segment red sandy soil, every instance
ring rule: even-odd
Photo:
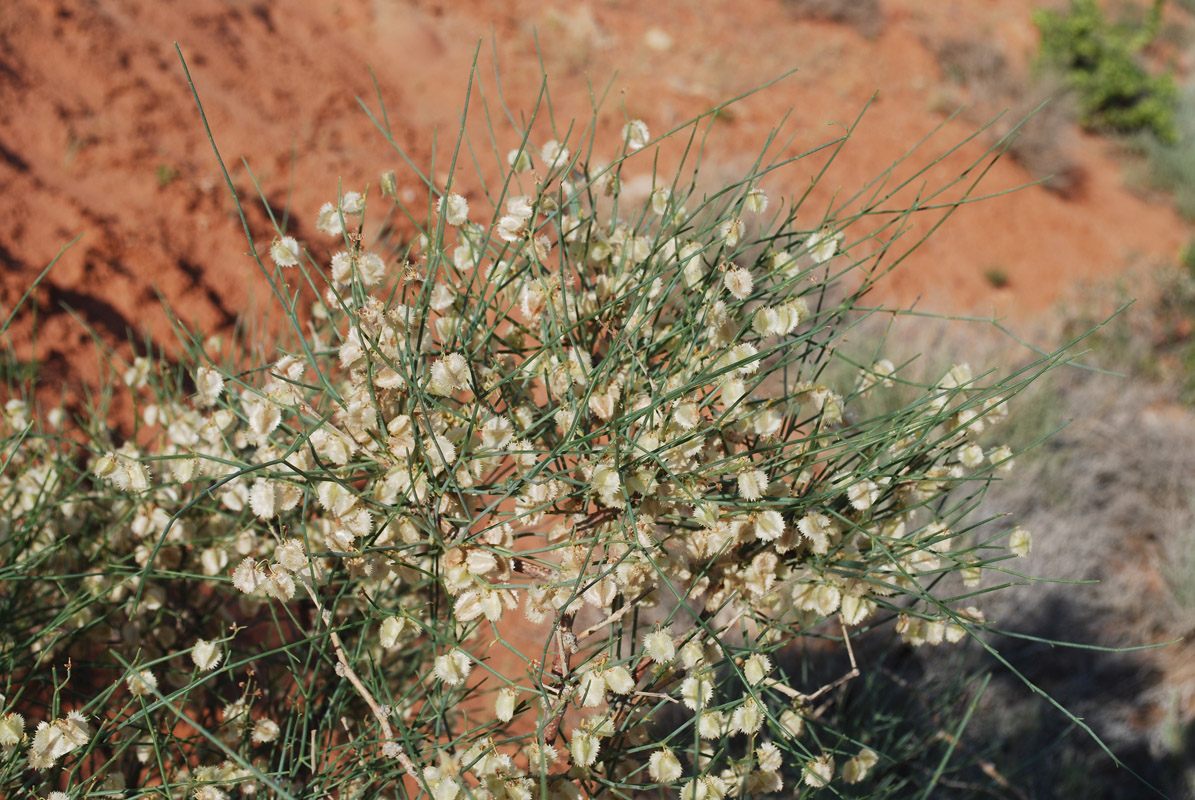
[[[589,82],[613,89],[599,116],[599,134],[612,144],[626,115],[644,119],[655,134],[793,69],[779,84],[742,102],[712,127],[708,180],[731,178],[747,169],[786,110],[793,112],[783,130],[792,155],[834,138],[876,95],[855,135],[806,206],[812,227],[835,192],[844,197],[875,177],[944,119],[943,109],[968,96],[945,80],[929,44],[953,36],[996,45],[1021,66],[1035,44],[1030,0],[987,0],[965,4],[885,0],[877,36],[869,40],[847,25],[801,18],[780,0],[734,4],[672,0],[653,4],[650,20],[637,3],[435,2],[193,0],[182,4],[149,0],[8,0],[0,11],[0,242],[0,301],[7,310],[66,242],[82,233],[38,290],[39,317],[23,316],[12,330],[20,359],[38,358],[43,384],[71,389],[96,381],[97,361],[88,335],[66,305],[127,357],[127,331],[147,328],[162,342],[174,341],[158,292],[180,320],[211,332],[228,331],[237,316],[268,300],[173,46],[186,57],[218,145],[248,212],[255,245],[262,253],[274,235],[242,160],[248,163],[273,207],[293,210],[287,232],[315,241],[315,211],[338,191],[376,186],[381,171],[396,168],[405,189],[421,187],[357,104],[357,96],[377,110],[372,66],[398,143],[425,169],[436,136],[441,157],[453,141],[473,57],[480,47],[479,81],[493,105],[495,49],[505,98],[513,109],[529,109],[540,86],[537,40],[559,122],[589,118]],[[1078,189],[1065,197],[1036,186],[962,210],[884,284],[883,300],[942,311],[1009,315],[1022,321],[1043,314],[1078,281],[1107,278],[1174,256],[1187,235],[1177,215],[1128,191],[1107,140],[1069,132],[1083,175]],[[762,182],[773,197],[800,193],[823,161],[810,157]],[[985,177],[981,193],[997,192],[1037,178],[1006,158]],[[975,121],[955,121],[928,143],[918,165],[975,130]],[[997,291],[983,276],[991,268],[1005,272],[1010,284]],[[485,136],[475,90],[471,131]],[[502,152],[518,141],[499,124]],[[934,174],[940,179],[964,162],[956,158]]]

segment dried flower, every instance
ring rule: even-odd
[[[570,752],[572,756],[573,763],[582,768],[588,768],[596,762],[600,747],[600,740],[593,734],[587,731],[581,730],[574,732],[569,745]]]
[[[736,216],[726,220],[719,225],[717,229],[716,234],[724,243],[727,248],[731,249],[735,248],[741,239],[745,232],[745,226],[741,219]]]
[[[286,236],[274,240],[270,248],[270,256],[279,267],[292,267],[300,264],[301,250],[296,238],[290,236]]]
[[[308,565],[308,559],[305,547],[301,541],[294,538],[283,540],[274,550],[274,558],[281,567],[292,572],[300,572]]]
[[[752,685],[757,685],[772,671],[772,665],[770,659],[765,655],[761,653],[753,653],[746,661],[744,665],[744,675],[748,683]]]
[[[622,695],[627,695],[634,691],[635,681],[627,668],[622,665],[616,665],[606,669],[603,673],[603,678],[609,690],[615,694]]]
[[[878,756],[873,750],[863,749],[843,766],[842,774],[844,782],[851,784],[861,782],[875,765],[878,761]]]
[[[84,715],[78,711],[72,711],[64,718],[55,720],[49,723],[42,721],[38,726],[29,750],[29,764],[35,769],[43,771],[51,766],[62,756],[85,745],[91,737],[92,730]]]
[[[455,192],[440,199],[437,209],[448,225],[458,227],[465,224],[468,220],[469,207],[466,198]]]
[[[655,188],[652,193],[650,199],[650,204],[653,212],[658,215],[662,216],[666,213],[672,192],[670,188],[661,186]]]
[[[1032,537],[1030,532],[1018,526],[1010,533],[1009,544],[1009,548],[1012,553],[1019,557],[1025,557],[1030,553],[1032,545]]]
[[[650,135],[647,125],[641,120],[636,119],[629,122],[622,129],[622,139],[626,144],[628,152],[632,152],[640,149],[647,145],[650,139]]]
[[[758,500],[762,497],[768,486],[768,477],[763,471],[756,469],[747,469],[739,473],[737,481],[739,494],[743,499],[751,501]]]
[[[385,275],[385,262],[379,254],[372,252],[367,252],[360,255],[357,261],[357,271],[363,286],[372,286],[381,282]]]
[[[243,593],[251,595],[256,594],[261,590],[267,580],[264,572],[251,557],[246,557],[236,568],[233,573],[232,580],[234,587]]]
[[[848,498],[853,508],[862,511],[869,510],[878,498],[880,493],[879,488],[875,482],[869,479],[864,479],[848,487]]]
[[[261,718],[256,721],[253,727],[251,735],[251,740],[256,743],[268,743],[274,741],[280,735],[280,726],[272,720],[267,718]]]
[[[834,766],[833,758],[827,754],[809,761],[804,765],[803,778],[805,784],[813,788],[820,788],[828,784],[833,776]]]
[[[724,285],[733,296],[740,300],[744,300],[751,294],[754,285],[752,275],[745,267],[735,267],[726,271],[723,278]]]
[[[803,717],[794,710],[787,709],[781,713],[778,721],[785,732],[792,738],[800,736],[803,731],[804,725]]]
[[[765,742],[757,747],[755,752],[758,768],[762,771],[779,771],[783,765],[782,755],[778,747],[773,742]]]
[[[471,670],[472,664],[470,657],[464,651],[457,649],[435,658],[434,670],[437,677],[446,684],[450,686],[458,686],[466,680]]]
[[[540,150],[549,171],[555,170],[568,162],[570,156],[568,149],[556,140],[551,140],[543,144]]]
[[[495,714],[497,719],[503,722],[509,722],[512,718],[516,707],[518,692],[516,688],[512,687],[505,687],[498,692],[495,704]]]
[[[643,638],[644,653],[654,662],[661,665],[669,664],[675,657],[676,650],[670,629],[666,628],[658,628],[645,634]]]
[[[215,369],[201,366],[196,369],[194,379],[197,391],[197,405],[201,408],[212,407],[223,390],[225,384],[223,376]]]
[[[359,214],[364,211],[365,207],[364,197],[360,192],[351,191],[345,193],[341,199],[340,206],[345,215],[352,215]]]
[[[978,468],[984,463],[985,455],[980,447],[976,444],[971,443],[965,446],[958,452],[958,461],[966,467],[972,469]]]
[[[744,199],[744,209],[749,212],[758,214],[764,212],[768,205],[768,196],[764,191],[756,187],[752,187],[747,193]]]
[[[331,236],[342,236],[344,232],[344,228],[340,213],[340,211],[335,204],[329,202],[322,205],[317,216],[316,229]]]
[[[509,165],[514,173],[522,173],[532,168],[532,164],[530,152],[524,148],[517,148],[509,151],[507,155],[507,161]]]
[[[20,742],[24,734],[24,719],[21,714],[14,712],[8,712],[0,716],[0,747],[7,748],[13,747]]]
[[[130,692],[135,696],[144,696],[151,695],[158,685],[158,679],[150,670],[144,670],[139,672],[130,672],[126,677],[126,684]]]
[[[196,666],[202,671],[209,671],[217,667],[222,659],[222,652],[218,643],[200,639],[194,643],[191,652],[191,657]]]
[[[596,670],[591,670],[582,674],[578,684],[577,695],[577,703],[583,707],[597,707],[603,702],[607,686],[602,674]]]
[[[682,699],[685,705],[694,710],[709,703],[713,696],[713,683],[708,674],[702,673],[695,675],[691,675],[682,682],[681,691]]]
[[[797,522],[797,528],[804,537],[810,541],[814,553],[823,554],[828,552],[831,540],[838,532],[837,525],[827,516],[816,512],[807,515]]]
[[[747,697],[739,707],[735,709],[732,715],[730,726],[732,730],[747,734],[756,733],[762,726],[764,719],[763,712],[755,698]]]
[[[682,768],[678,758],[670,748],[665,747],[652,752],[649,758],[648,771],[653,780],[660,783],[670,783],[680,778],[682,773]]]
[[[381,624],[379,632],[379,642],[383,648],[389,650],[394,648],[398,645],[399,639],[405,627],[405,618],[399,616],[394,615],[386,617]]]
[[[821,230],[811,234],[805,245],[816,263],[820,264],[829,260],[837,253],[839,241],[843,234],[835,234],[825,230]]]

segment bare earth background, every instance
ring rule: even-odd
[[[42,386],[75,397],[99,378],[91,336],[65,309],[70,307],[124,358],[132,354],[127,332],[147,329],[162,343],[173,339],[163,299],[184,322],[219,333],[270,296],[256,269],[173,46],[181,46],[219,147],[250,217],[255,247],[263,253],[275,234],[258,200],[245,161],[273,207],[290,209],[287,233],[313,239],[316,210],[339,192],[377,186],[381,171],[396,169],[402,190],[427,195],[358,105],[358,97],[377,110],[372,67],[397,141],[422,169],[450,144],[457,130],[471,66],[480,47],[478,78],[491,104],[496,100],[495,61],[509,108],[530,109],[546,72],[559,122],[590,116],[590,86],[610,89],[598,126],[612,142],[627,117],[644,119],[654,135],[795,68],[796,72],[722,116],[711,130],[708,178],[737,176],[749,169],[773,128],[792,109],[783,129],[793,155],[830,140],[873,100],[860,126],[807,207],[820,210],[838,190],[851,192],[877,176],[963,102],[972,106],[930,143],[927,153],[941,152],[1001,109],[945,73],[939,61],[944,42],[980,42],[1004,54],[1008,73],[1023,77],[1036,42],[1031,0],[882,1],[880,16],[851,25],[809,18],[782,1],[657,0],[648,19],[639,2],[364,0],[289,2],[258,0],[5,0],[0,6],[0,306],[8,310],[66,241],[83,234],[37,291],[38,315],[24,315],[13,330],[20,360],[37,359]],[[1027,329],[1049,320],[1082,283],[1123,279],[1148,294],[1147,270],[1174,257],[1191,232],[1173,210],[1128,188],[1113,144],[1070,127],[1050,131],[1072,160],[1065,194],[1036,186],[962,210],[884,284],[881,300],[942,312],[1004,315]],[[1146,741],[1173,711],[1189,738],[1195,695],[1190,647],[1175,647],[1133,663],[1131,679],[1149,686],[1122,692],[1124,739]],[[1147,538],[1124,555],[1138,605],[1165,595],[1158,546]],[[824,161],[810,157],[761,184],[773,198],[800,194]],[[982,184],[988,194],[1039,179],[1014,159],[1001,159]],[[1169,405],[1158,419],[1155,451],[1179,441]],[[1115,444],[1125,410],[1112,408],[1097,436]],[[1155,624],[1141,633],[1152,642],[1174,637],[1175,627]],[[485,135],[474,91],[470,131]],[[480,188],[465,182],[456,186],[477,201]],[[1091,504],[1076,488],[1075,514]]]
[[[246,160],[271,202],[294,211],[289,233],[312,235],[315,211],[339,190],[376,186],[380,171],[404,166],[359,107],[357,96],[378,108],[368,68],[376,74],[398,143],[426,168],[436,132],[448,143],[456,130],[474,52],[481,46],[480,78],[493,98],[495,56],[510,107],[529,108],[540,86],[536,37],[560,119],[589,116],[589,82],[613,90],[601,117],[613,136],[628,114],[662,130],[795,68],[796,74],[738,106],[715,126],[711,149],[729,176],[747,168],[787,109],[794,154],[829,140],[876,96],[857,133],[823,184],[822,202],[877,176],[960,103],[975,99],[949,85],[930,46],[955,36],[999,45],[1021,73],[1035,43],[1030,0],[941,3],[887,0],[871,39],[849,26],[799,17],[778,0],[733,4],[671,0],[655,3],[650,21],[636,2],[581,3],[345,0],[322,2],[104,0],[11,0],[0,7],[0,208],[0,301],[8,308],[67,240],[84,234],[53,271],[40,294],[36,356],[56,380],[94,380],[96,366],[87,334],[61,307],[68,304],[112,343],[147,325],[163,341],[171,338],[159,293],[183,320],[218,331],[265,296],[175,52],[176,41],[187,59],[221,152],[250,211],[259,249],[273,237],[241,159]],[[886,284],[887,300],[941,310],[1041,316],[1078,281],[1103,278],[1174,255],[1185,237],[1177,215],[1129,193],[1106,140],[1069,132],[1082,179],[1066,197],[1036,186],[959,213]],[[1037,179],[1006,158],[983,183],[990,193]],[[797,194],[818,165],[813,158],[764,187],[774,196]],[[975,130],[972,117],[949,125],[937,150]],[[1006,273],[1009,286],[997,291],[983,276],[991,268]]]

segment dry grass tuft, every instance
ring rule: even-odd
[[[788,0],[787,6],[797,17],[826,21],[849,26],[865,38],[874,39],[883,31],[885,20],[879,0]]]

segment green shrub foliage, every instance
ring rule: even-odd
[[[1039,63],[1043,68],[1059,70],[1078,95],[1083,124],[1092,130],[1124,133],[1147,130],[1166,142],[1174,141],[1177,135],[1175,123],[1176,88],[1172,74],[1152,75],[1140,64],[1139,53],[1155,36],[1160,21],[1161,1],[1155,2],[1144,26],[1116,25],[1107,20],[1096,0],[1073,0],[1070,11],[1040,10],[1034,14],[1034,21],[1041,33]]]

